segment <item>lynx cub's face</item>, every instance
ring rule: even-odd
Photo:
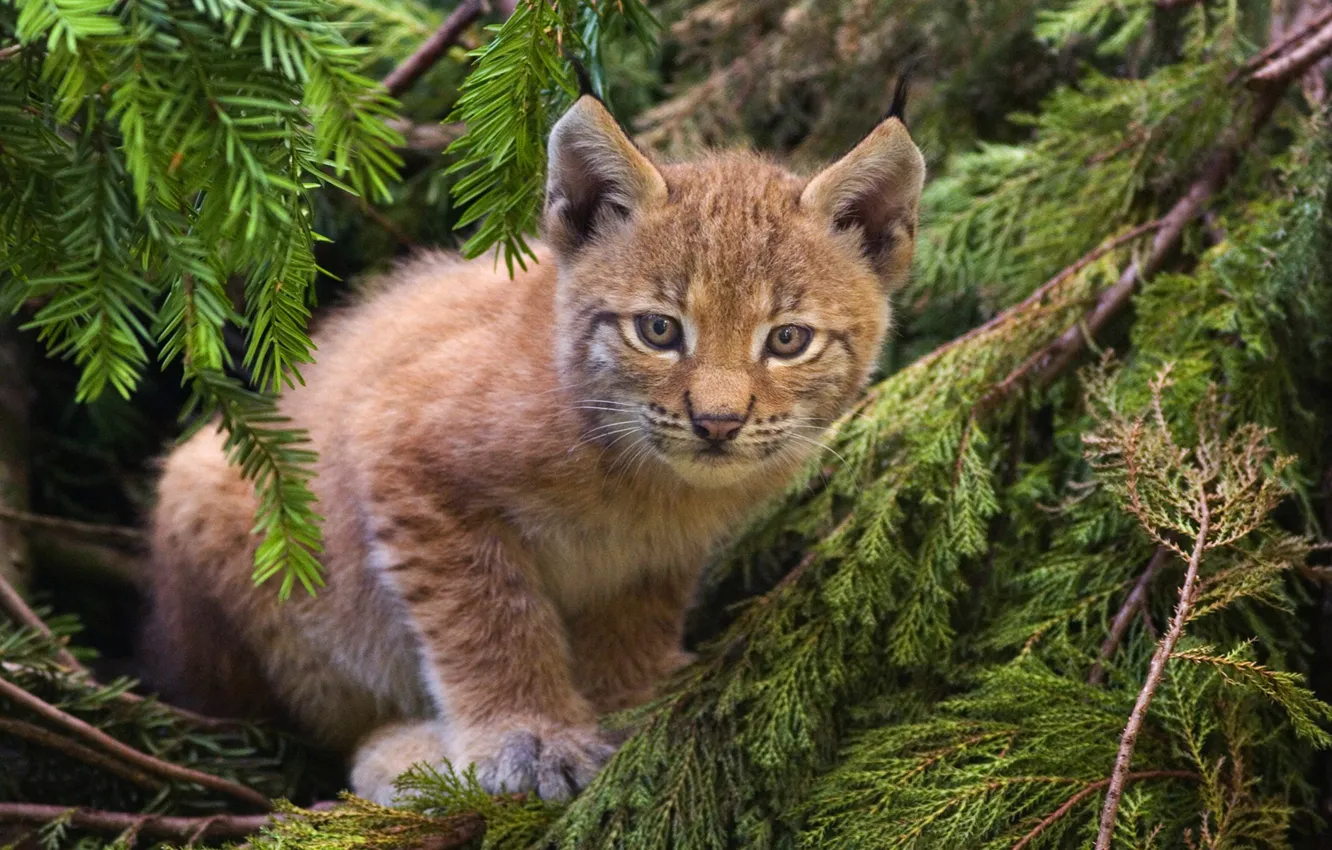
[[[819,445],[819,435],[852,401],[868,377],[890,322],[889,293],[904,277],[910,262],[924,168],[922,158],[899,119],[889,117],[848,155],[812,179],[804,179],[752,154],[720,155],[698,163],[657,167],[636,148],[598,101],[584,96],[556,125],[551,140],[545,228],[560,264],[556,324],[560,374],[586,421],[585,438],[622,450],[632,464],[656,463],[699,487],[730,485],[770,465],[795,466]]]

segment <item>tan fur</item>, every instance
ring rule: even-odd
[[[154,520],[154,639],[164,660],[158,684],[202,708],[284,712],[309,735],[350,752],[363,741],[352,770],[354,791],[387,802],[393,776],[419,758],[474,762],[485,785],[563,797],[585,784],[612,749],[596,730],[597,713],[642,702],[681,663],[682,615],[706,557],[763,501],[779,491],[809,456],[825,426],[852,401],[870,372],[889,322],[888,295],[908,267],[923,165],[901,122],[890,118],[844,161],[809,183],[754,155],[732,154],[657,168],[631,144],[598,102],[585,97],[560,121],[552,135],[544,246],[537,265],[509,280],[491,264],[428,254],[400,270],[366,302],[330,321],[318,334],[318,362],[281,408],[309,432],[320,454],[315,489],[324,518],[327,589],[280,605],[272,588],[250,585],[255,495],[223,457],[220,435],[206,428],[167,458]],[[761,354],[769,327],[788,321],[816,329],[807,357],[786,363]],[[654,351],[635,335],[635,314],[677,316],[686,330],[682,351]],[[733,440],[705,455],[698,422],[741,422]]]

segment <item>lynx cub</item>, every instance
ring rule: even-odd
[[[598,733],[598,713],[642,702],[682,663],[682,616],[707,555],[761,503],[786,485],[867,379],[889,323],[889,293],[908,273],[925,163],[900,119],[891,114],[844,158],[807,180],[752,154],[718,154],[691,164],[658,165],[638,150],[599,101],[585,95],[552,130],[541,262],[511,281],[488,260],[471,264],[430,254],[396,271],[378,293],[334,319],[319,333],[319,363],[281,404],[321,452],[314,488],[325,523],[327,587],[319,596],[279,604],[272,588],[251,586],[253,491],[225,461],[219,434],[203,430],[168,456],[154,518],[151,645],[161,648],[154,680],[167,696],[212,712],[278,713],[315,738],[352,754],[352,787],[358,794],[389,802],[394,777],[415,761],[448,758],[461,767],[473,762],[485,787],[565,798],[587,784],[614,748]]]

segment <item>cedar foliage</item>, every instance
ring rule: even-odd
[[[512,269],[538,207],[543,138],[552,114],[568,100],[571,78],[560,51],[589,59],[594,77],[627,118],[635,113],[641,141],[669,154],[732,142],[761,144],[799,163],[830,156],[853,144],[891,97],[886,68],[918,62],[909,122],[931,162],[914,278],[898,300],[899,331],[885,352],[880,377],[828,439],[828,451],[716,564],[692,618],[700,657],[657,703],[608,721],[634,730],[596,782],[564,809],[515,797],[491,798],[450,766],[423,766],[403,779],[404,810],[384,809],[358,800],[327,813],[284,808],[285,817],[249,842],[256,850],[397,848],[478,840],[483,847],[1088,847],[1097,839],[1117,757],[1124,794],[1104,826],[1108,845],[1120,848],[1309,847],[1323,828],[1332,710],[1305,678],[1329,661],[1316,622],[1326,580],[1332,315],[1332,143],[1316,77],[1275,90],[1246,84],[1249,63],[1279,28],[1294,24],[1266,2],[999,0],[983,4],[822,0],[673,1],[658,11],[669,27],[659,71],[669,84],[663,99],[615,90],[617,71],[629,80],[653,72],[643,38],[654,28],[637,3],[525,3],[474,54],[453,115],[469,129],[442,162],[390,184],[393,138],[376,123],[389,107],[358,72],[399,59],[439,19],[435,10],[373,0],[298,7],[300,16],[357,47],[301,42],[362,89],[355,119],[324,119],[319,95],[278,55],[270,69],[263,30],[267,6],[211,16],[205,8],[166,6],[172,23],[222,52],[248,50],[296,103],[238,104],[257,111],[252,148],[287,194],[260,193],[259,207],[224,203],[258,180],[213,157],[206,176],[176,176],[169,154],[188,135],[221,132],[213,125],[134,146],[133,127],[87,80],[129,78],[132,2],[62,19],[0,5],[0,32],[17,32],[26,47],[0,74],[22,74],[24,101],[6,111],[0,88],[0,155],[42,165],[0,219],[7,292],[45,300],[33,320],[57,353],[71,353],[89,393],[102,384],[127,390],[155,338],[163,354],[210,366],[187,371],[200,405],[220,406],[239,461],[271,492],[264,529],[289,582],[317,576],[298,438],[273,420],[265,391],[311,354],[303,336],[307,284],[295,302],[265,288],[280,276],[260,261],[249,222],[269,211],[227,222],[231,209],[263,210],[285,196],[287,219],[272,213],[266,235],[296,255],[315,244],[309,209],[339,203],[304,181],[375,191],[383,184],[389,217],[420,207],[414,180],[470,234],[466,252],[499,248]],[[1222,178],[1206,184],[1203,214],[1156,258],[1160,219],[1222,162]],[[247,321],[253,390],[228,371],[220,327]],[[251,739],[210,768],[279,794],[273,781],[236,766],[275,744]],[[1147,268],[1125,309],[1088,318],[1126,269]],[[119,267],[59,225],[97,215]],[[219,287],[231,275],[246,280],[246,309],[237,315]],[[1091,353],[1065,366],[1049,347],[1067,336]],[[189,800],[124,800],[130,808],[189,812]],[[1137,703],[1147,702],[1131,753],[1121,738]],[[179,259],[197,237],[211,278]],[[54,653],[55,644],[28,631],[7,638]],[[177,103],[191,84],[178,79],[157,103]],[[99,192],[108,200],[76,207],[61,199]],[[447,61],[427,79],[458,81]]]

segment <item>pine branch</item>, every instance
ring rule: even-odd
[[[1105,799],[1095,850],[1110,850],[1120,802],[1130,774],[1129,770],[1138,736],[1146,720],[1148,709],[1164,674],[1166,665],[1182,632],[1193,605],[1195,587],[1204,552],[1209,545],[1210,504],[1204,484],[1200,482],[1198,486],[1197,503],[1198,529],[1174,616],[1169,629],[1153,655],[1146,680],[1139,694],[1123,734]]]
[[[1261,129],[1275,108],[1284,89],[1273,88],[1259,95],[1249,126],[1234,141],[1223,143],[1214,150],[1202,174],[1161,220],[1150,250],[1141,263],[1134,261],[1128,265],[1116,283],[1102,293],[1093,308],[1055,340],[1032,356],[1002,380],[993,393],[1001,399],[1024,381],[1041,386],[1063,373],[1075,360],[1088,340],[1128,305],[1141,280],[1157,272],[1182,239],[1187,224],[1201,212],[1207,202],[1222,189],[1237,166],[1239,153]]]
[[[0,696],[52,722],[134,766],[153,774],[176,781],[191,783],[213,790],[265,810],[271,809],[271,804],[265,796],[252,789],[227,779],[163,761],[133,748],[89,724],[53,706],[10,681],[0,678]]]
[[[1051,826],[1065,816],[1070,811],[1089,796],[1104,788],[1111,783],[1112,779],[1106,778],[1087,785],[1074,794],[1057,809],[1039,823],[1013,846],[1010,850],[1022,850]],[[1179,770],[1158,770],[1126,774],[1125,779],[1126,783],[1157,779],[1186,779],[1195,781],[1200,778],[1196,773]]]
[[[1101,646],[1099,652],[1099,659],[1093,666],[1087,682],[1092,685],[1099,685],[1104,679],[1104,663],[1112,657],[1133,619],[1146,602],[1148,592],[1156,575],[1169,557],[1169,550],[1164,547],[1158,547],[1114,618],[1109,634]]]
[[[243,838],[257,833],[282,815],[217,815],[194,817],[179,817],[22,803],[0,803],[0,823],[10,823],[40,825],[62,820],[75,828],[108,833],[128,833],[127,845],[133,846],[135,837],[141,833],[163,839],[179,841],[191,846],[204,839]]]
[[[390,96],[400,97],[406,90],[432,67],[451,45],[455,44],[465,29],[481,16],[486,7],[484,0],[463,0],[449,15],[436,31],[410,56],[388,74],[382,82]]]

